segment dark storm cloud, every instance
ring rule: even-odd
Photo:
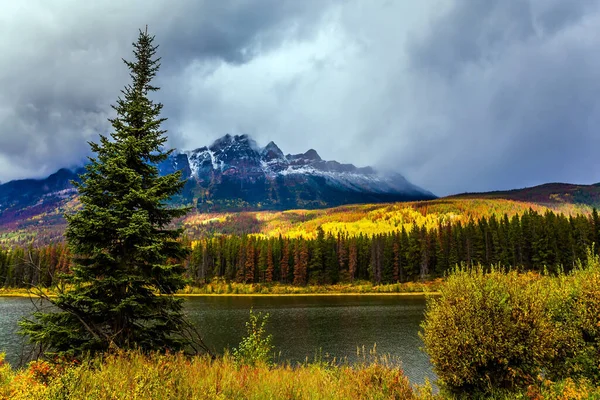
[[[323,2],[317,0],[301,1],[292,1],[267,0],[257,1],[246,0],[229,2],[215,1],[186,1],[168,5],[168,10],[165,15],[166,21],[159,21],[157,32],[163,43],[163,56],[166,62],[176,64],[198,58],[203,59],[211,57],[235,64],[245,63],[257,54],[279,44],[281,40],[289,36],[301,36],[309,33],[314,23],[318,21],[321,13],[325,7]]]
[[[444,16],[433,22],[428,32],[413,43],[409,58],[415,82],[430,82],[431,91],[424,96],[431,105],[429,116],[444,121],[434,132],[428,131],[439,148],[423,175],[433,176],[435,170],[446,172],[436,185],[444,192],[522,187],[552,181],[563,181],[591,183],[600,180],[600,165],[595,160],[595,150],[600,143],[597,127],[600,120],[600,103],[597,94],[600,89],[600,58],[595,54],[600,42],[598,35],[598,2],[559,2],[508,0],[500,2],[481,2],[457,1]]]
[[[296,153],[314,147],[325,158],[395,170],[437,194],[510,188],[555,181],[590,183],[600,181],[600,170],[596,155],[599,144],[600,106],[600,0],[492,0],[488,1],[438,0],[415,2],[380,0],[322,0],[140,1],[64,2],[50,5],[29,0],[3,7],[0,17],[0,169],[0,179],[40,175],[80,161],[89,150],[86,142],[109,130],[110,107],[128,77],[120,58],[128,58],[139,27],[147,24],[160,45],[163,66],[158,79],[171,145],[187,149],[201,146],[226,133],[250,133],[261,145],[273,140],[286,152]]]
[[[220,63],[244,64],[261,52],[277,46],[291,36],[298,38],[308,35],[324,9],[320,1],[271,0],[253,1],[186,1],[168,2],[118,1],[84,2],[67,1],[51,4],[29,0],[4,5],[0,23],[0,49],[3,54],[0,65],[0,180],[22,177],[46,174],[61,166],[80,163],[87,152],[87,140],[95,140],[99,133],[107,133],[110,128],[106,120],[112,113],[110,106],[127,80],[127,71],[120,61],[122,57],[130,58],[130,44],[136,37],[136,30],[148,24],[152,33],[158,35],[163,65],[158,84],[167,84],[173,81],[192,63],[199,62],[206,66],[208,73]],[[166,104],[165,111],[172,111],[167,126],[173,130],[170,135],[172,142],[178,143],[177,112],[185,100],[185,83],[179,87],[164,91],[157,97]]]

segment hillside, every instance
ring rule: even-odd
[[[431,229],[447,222],[467,222],[470,218],[511,216],[522,213],[530,208],[540,213],[550,210],[567,215],[588,214],[597,203],[600,189],[598,185],[549,184],[536,187],[511,191],[473,194],[464,194],[426,201],[347,205],[321,209],[294,209],[282,211],[240,211],[214,212],[194,211],[176,223],[185,228],[187,235],[193,239],[216,234],[255,234],[269,237],[280,236],[313,238],[316,234],[316,230],[320,225],[326,232],[369,235],[392,232],[404,228],[408,230],[415,224]],[[41,243],[60,240],[65,226],[62,213],[78,206],[76,198],[64,198],[55,208],[38,205],[27,208],[19,214],[11,214],[9,218],[3,219],[6,212],[0,217],[0,243],[26,243],[32,240]]]
[[[192,238],[215,234],[232,234],[251,233],[272,237],[277,236],[314,238],[319,225],[326,233],[346,233],[352,236],[361,234],[368,235],[393,232],[404,228],[408,230],[415,224],[432,229],[446,223],[464,223],[472,219],[494,216],[501,218],[506,214],[509,218],[516,214],[521,214],[530,208],[542,214],[549,210],[567,215],[585,214],[592,211],[588,206],[569,203],[559,203],[549,206],[534,203],[500,199],[469,199],[446,198],[428,201],[384,204],[351,205],[319,210],[291,210],[279,212],[206,213],[189,215],[181,222],[187,233]]]
[[[453,199],[504,199],[545,205],[549,207],[559,207],[564,204],[575,204],[593,207],[600,208],[600,183],[589,185],[582,185],[563,183],[549,183],[533,187],[503,191],[496,191],[481,193],[465,193],[447,197]]]
[[[159,173],[165,175],[180,170],[186,183],[181,193],[171,199],[171,204],[190,206],[198,212],[230,212],[255,210],[319,209],[347,204],[380,203],[434,199],[435,195],[411,183],[398,173],[382,173],[370,167],[359,168],[353,165],[323,160],[314,149],[298,154],[284,154],[274,142],[260,148],[253,139],[246,135],[231,135],[227,134],[210,145],[187,151],[176,151],[166,160],[158,165]],[[84,172],[83,166],[72,170],[63,168],[43,179],[28,179],[11,181],[0,185],[0,241],[13,240],[24,242],[34,238],[43,241],[53,240],[60,236],[64,227],[63,213],[77,206],[76,193],[71,182]]]

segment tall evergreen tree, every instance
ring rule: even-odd
[[[255,253],[254,249],[255,243],[251,240],[250,240],[247,247],[247,251],[245,261],[245,278],[244,283],[254,283],[255,279]]]
[[[281,282],[284,283],[288,283],[289,269],[289,260],[290,256],[289,245],[289,240],[286,240],[283,242],[282,257],[280,261],[281,278]]]
[[[190,342],[183,334],[187,326],[182,310],[182,300],[171,296],[184,286],[182,259],[188,252],[178,239],[182,231],[167,227],[173,219],[184,215],[188,209],[167,207],[166,202],[184,186],[180,172],[160,177],[157,164],[165,160],[171,152],[164,149],[166,131],[160,128],[165,119],[160,117],[162,105],[151,100],[147,95],[160,89],[151,83],[160,67],[160,58],[155,57],[157,49],[146,29],[133,44],[134,61],[124,61],[130,71],[131,82],[123,90],[115,105],[116,117],[110,120],[113,130],[109,138],[101,135],[99,144],[89,143],[96,157],[90,158],[80,183],[75,183],[82,207],[77,213],[65,215],[68,223],[66,235],[73,257],[72,274],[67,278],[68,288],[51,301],[58,312],[36,312],[32,318],[21,321],[21,332],[50,354],[58,354],[77,358],[115,348],[137,348],[144,351],[180,349]]]
[[[272,241],[270,239],[267,246],[266,259],[267,268],[266,269],[265,280],[267,283],[271,283],[273,281],[274,275],[273,251]]]

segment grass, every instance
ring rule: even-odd
[[[210,283],[199,287],[188,286],[178,294],[183,295],[302,295],[349,295],[358,294],[381,295],[419,295],[436,293],[442,283],[441,278],[426,282],[414,282],[380,285],[375,285],[367,281],[359,281],[352,283],[343,283],[332,285],[314,285],[300,286],[284,285],[275,283],[271,284],[255,284],[233,283],[222,280],[215,280]]]
[[[276,283],[270,284],[251,284],[228,282],[216,279],[212,282],[201,286],[187,286],[176,295],[182,296],[236,295],[245,296],[264,296],[269,295],[273,296],[310,295],[415,295],[436,294],[442,283],[441,279],[424,282],[411,282],[381,285],[375,285],[367,281],[359,281],[352,283],[342,283],[334,285],[315,285],[299,286],[285,285]],[[0,297],[36,297],[36,293],[24,288],[0,288]],[[46,294],[52,297],[52,289],[43,289]]]
[[[356,366],[331,364],[321,362],[293,365],[287,364],[271,366],[264,364],[252,366],[240,365],[228,354],[215,360],[203,356],[187,357],[181,354],[162,355],[158,354],[144,355],[134,351],[114,354],[79,364],[53,364],[43,361],[34,361],[26,368],[14,370],[0,358],[0,399],[75,399],[97,400],[112,399],[333,399],[452,399],[456,397],[433,393],[432,387],[428,384],[421,386],[411,385],[401,369],[387,357],[372,356]],[[506,400],[511,399],[600,399],[600,389],[586,381],[568,379],[559,382],[541,381],[520,393],[498,391],[489,395],[488,399]],[[468,393],[462,398],[470,398]]]
[[[38,290],[42,290],[44,294],[50,297],[55,297],[51,288],[47,288],[37,289],[34,291],[24,288],[0,288],[0,297],[39,297],[39,295],[35,293],[40,291]]]
[[[249,366],[237,364],[229,354],[212,361],[209,357],[186,357],[180,354],[146,356],[136,352],[111,355],[78,365],[57,366],[41,361],[34,362],[25,369],[14,371],[6,364],[0,368],[0,398],[13,399],[242,399],[416,399],[420,391],[427,394],[427,388],[414,389],[400,368],[390,365],[385,358],[379,358],[358,367],[342,366],[321,363],[292,366],[288,364],[271,367],[264,365]]]

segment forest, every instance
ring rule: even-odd
[[[511,267],[524,271],[568,271],[587,255],[587,250],[600,241],[600,217],[595,209],[590,215],[567,216],[548,210],[543,213],[530,209],[523,213],[498,218],[494,215],[466,221],[440,223],[434,229],[415,224],[409,229],[402,228],[394,232],[368,236],[326,232],[318,226],[314,238],[253,235],[214,235],[194,240],[184,237],[183,242],[191,250],[184,262],[186,277],[193,286],[201,286],[218,277],[231,282],[256,283],[281,283],[301,286],[307,284],[318,285],[335,284],[339,282],[369,281],[376,285],[382,284],[428,280],[445,276],[456,264]],[[59,242],[43,246],[8,246],[0,249],[0,285],[9,288],[37,286],[50,287],[71,270],[71,256],[66,243]]]

